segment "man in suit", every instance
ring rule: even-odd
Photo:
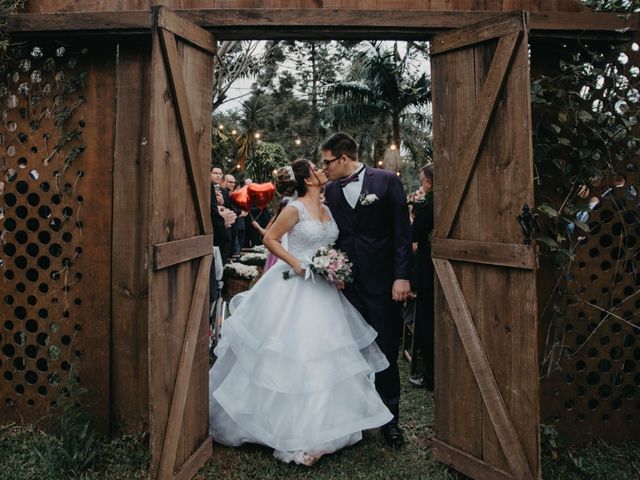
[[[406,196],[399,178],[392,172],[366,167],[358,159],[357,143],[347,133],[339,132],[328,138],[321,147],[322,158],[325,173],[331,181],[325,188],[326,201],[340,230],[336,246],[345,252],[353,263],[353,282],[346,285],[344,293],[347,298],[378,333],[376,341],[391,365],[376,375],[376,388],[382,399],[394,416],[393,420],[381,429],[384,439],[395,448],[400,448],[404,442],[403,434],[398,425],[400,390],[400,382],[397,361],[402,324],[401,304],[410,294],[410,266],[411,234]]]

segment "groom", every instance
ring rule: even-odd
[[[383,437],[392,447],[399,448],[404,444],[403,434],[398,425],[400,390],[400,382],[397,361],[402,323],[400,312],[401,303],[410,295],[410,249],[411,235],[406,196],[399,178],[392,172],[367,167],[358,160],[357,143],[347,133],[339,132],[328,138],[321,147],[325,175],[333,181],[326,185],[325,193],[326,201],[340,230],[336,246],[345,252],[353,263],[353,282],[346,286],[344,293],[347,298],[378,333],[376,342],[387,358],[391,366],[376,375],[376,388],[383,401],[394,416],[393,420],[382,428]]]

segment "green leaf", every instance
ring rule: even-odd
[[[551,205],[547,204],[542,204],[537,207],[538,211],[542,213],[551,218],[558,218],[559,214],[557,210],[554,209]]]

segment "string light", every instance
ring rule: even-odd
[[[254,138],[258,139],[260,138],[260,134],[261,133],[257,132],[254,134]]]
[[[224,129],[224,125],[223,124],[219,124],[218,126],[219,130],[223,130]]]
[[[379,166],[383,166],[383,161],[381,160],[379,160],[378,163]]]
[[[236,135],[237,134],[237,130],[235,129],[234,129],[231,131],[232,135]]]
[[[391,144],[390,147],[391,150],[396,150],[396,146],[395,144]]]
[[[300,145],[302,143],[300,138],[296,138],[294,141],[296,145]]]

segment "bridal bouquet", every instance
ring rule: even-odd
[[[316,274],[332,283],[341,283],[345,284],[352,281],[352,264],[345,253],[330,246],[324,247],[317,250],[310,259],[304,261],[302,266],[305,270],[305,280],[311,277],[314,281],[313,275]],[[292,271],[287,271],[282,273],[285,280],[296,274]]]

